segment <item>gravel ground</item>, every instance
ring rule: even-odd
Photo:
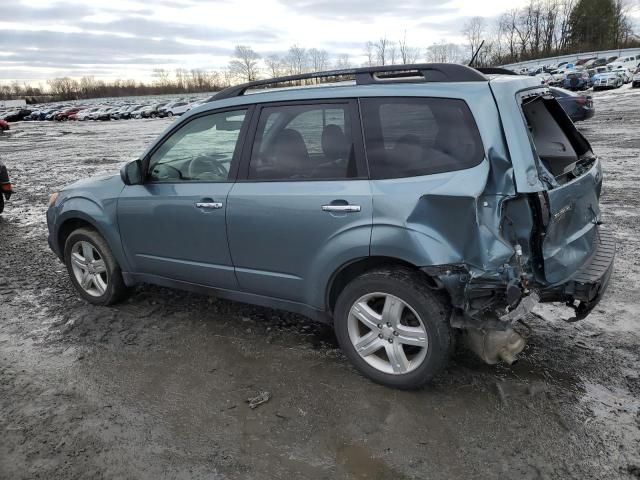
[[[358,375],[341,355],[331,329],[294,315],[155,287],[142,287],[124,304],[106,308],[88,307],[74,292],[62,265],[47,247],[44,213],[48,193],[78,178],[115,171],[123,161],[135,157],[169,122],[161,119],[99,123],[18,123],[0,139],[0,154],[18,187],[0,223],[0,478],[216,478],[439,479],[640,478],[640,350],[636,325],[640,308],[639,280],[640,151],[640,91],[624,89],[595,94],[596,117],[580,126],[604,162],[605,177],[602,201],[606,221],[620,242],[615,271],[607,297],[587,320],[572,325],[561,320],[569,313],[556,305],[542,308],[521,361],[513,367],[483,365],[461,348],[446,371],[433,385],[419,392],[400,392],[375,385]],[[246,401],[264,391],[271,392],[269,401],[252,410]]]

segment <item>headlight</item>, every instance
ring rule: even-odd
[[[51,194],[48,201],[48,206],[50,207],[54,205],[57,199],[59,194],[58,192],[55,192]]]

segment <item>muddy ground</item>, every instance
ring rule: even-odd
[[[155,287],[139,288],[126,303],[110,308],[90,307],[77,297],[61,264],[47,248],[44,213],[48,193],[76,179],[105,172],[115,172],[122,161],[135,157],[169,122],[161,119],[97,123],[18,123],[0,139],[0,155],[12,174],[17,190],[0,221],[0,478],[132,478],[329,479],[552,478],[607,479],[640,477],[640,352],[638,327],[640,259],[640,91],[623,90],[596,94],[597,116],[580,126],[604,162],[605,175],[602,203],[607,225],[620,241],[615,273],[606,298],[587,320],[573,325],[561,320],[569,314],[558,307],[545,307],[533,321],[528,347],[515,367],[483,365],[461,348],[444,374],[421,392],[399,392],[376,385],[359,376],[340,353],[331,330],[294,315]],[[271,400],[252,410],[246,400],[261,391],[271,392]]]

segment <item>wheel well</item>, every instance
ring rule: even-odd
[[[94,226],[89,222],[85,220],[77,218],[66,220],[61,226],[58,232],[57,238],[60,251],[64,253],[65,244],[67,239],[72,232],[80,228],[88,228],[94,230],[96,230]]]
[[[403,267],[418,271],[424,275],[426,281],[435,288],[437,288],[435,281],[426,274],[422,272],[414,265],[408,262],[392,257],[367,257],[348,264],[344,266],[334,274],[330,283],[327,294],[327,303],[329,312],[333,312],[338,297],[340,293],[348,283],[365,272],[382,267]]]

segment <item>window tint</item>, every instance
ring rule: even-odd
[[[261,180],[324,179],[342,179],[356,176],[355,153],[349,111],[349,105],[345,104],[311,105],[267,107],[261,110],[249,167],[249,178]]]
[[[479,164],[485,156],[479,133],[472,115],[464,101],[455,99],[419,98],[372,98],[361,100],[366,149],[371,176],[375,179],[394,178],[418,176],[470,168]]]
[[[197,118],[187,123],[174,133],[155,151],[150,160],[149,176],[150,180],[163,182],[190,181],[222,182],[227,181],[237,142],[246,114],[245,110],[229,112],[217,113]]]

